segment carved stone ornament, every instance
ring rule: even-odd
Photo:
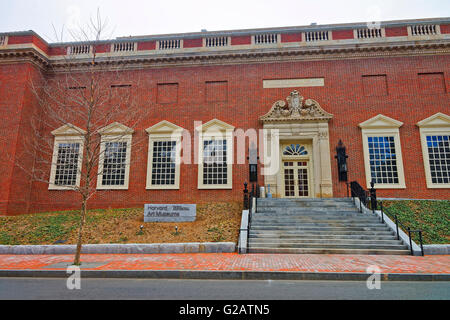
[[[262,122],[285,121],[299,120],[306,121],[313,121],[315,120],[328,121],[333,118],[333,115],[323,110],[315,100],[309,99],[304,101],[304,97],[300,95],[298,91],[294,90],[286,99],[287,103],[282,100],[275,102],[270,111],[265,115],[259,118]]]

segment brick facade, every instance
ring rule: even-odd
[[[262,129],[259,117],[267,113],[275,101],[286,98],[295,88],[304,98],[317,100],[325,111],[335,115],[329,123],[329,130],[333,191],[334,197],[345,197],[347,192],[345,183],[339,182],[334,149],[341,138],[347,148],[349,181],[357,180],[364,186],[366,180],[364,166],[362,136],[359,124],[379,114],[404,122],[400,130],[406,189],[378,190],[378,196],[393,198],[450,199],[450,189],[427,189],[418,122],[439,112],[450,114],[450,59],[448,53],[448,39],[443,46],[447,53],[419,54],[392,50],[393,54],[360,56],[350,53],[344,58],[332,57],[293,59],[289,61],[279,59],[226,62],[166,65],[139,68],[123,72],[126,79],[133,77],[141,79],[138,87],[133,82],[131,92],[142,100],[147,100],[151,109],[147,119],[135,129],[133,139],[146,138],[145,129],[163,120],[169,121],[189,131],[194,145],[194,120],[205,123],[216,118],[244,131],[250,128]],[[0,214],[17,214],[77,208],[78,195],[71,191],[50,191],[47,184],[31,180],[22,170],[12,163],[20,158],[30,168],[36,165],[35,160],[24,156],[26,136],[32,134],[30,120],[39,110],[36,97],[30,87],[31,81],[38,83],[41,76],[38,69],[44,68],[32,59],[9,60],[3,55],[0,59],[0,106],[3,114],[0,129],[1,158],[0,181]],[[181,164],[180,190],[146,190],[147,160],[147,140],[144,147],[132,151],[132,163],[128,190],[98,191],[89,203],[92,208],[141,206],[145,203],[199,203],[209,201],[241,201],[243,182],[248,180],[248,164],[233,164],[233,190],[201,190],[197,188],[197,164]],[[324,78],[325,86],[313,87],[263,89],[263,79]],[[45,53],[64,54],[64,50],[53,47],[44,47],[39,38],[31,36],[10,37],[9,44],[33,43]],[[251,36],[239,35],[231,38],[231,45],[251,45]],[[386,36],[398,37],[405,36],[406,27],[393,27],[386,30]],[[347,39],[353,35],[353,30],[333,31],[333,39]],[[302,41],[301,33],[281,35],[281,42]],[[184,39],[185,48],[202,47],[202,39]],[[137,50],[155,50],[155,41],[138,42]],[[108,45],[101,44],[101,52],[108,51]]]

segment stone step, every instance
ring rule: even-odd
[[[248,253],[262,253],[285,254],[338,254],[361,255],[410,255],[410,250],[399,250],[377,249],[335,249],[331,248],[315,249],[291,248],[265,248],[253,247],[248,249]]]
[[[299,203],[312,202],[322,202],[326,203],[333,202],[349,202],[353,203],[352,199],[350,198],[258,198],[258,201],[267,202],[295,202]]]
[[[365,232],[357,231],[350,231],[346,230],[340,231],[334,231],[333,233],[320,231],[308,230],[303,231],[301,230],[286,231],[272,230],[260,230],[256,231],[254,230],[250,230],[249,237],[255,237],[263,235],[266,236],[273,235],[277,235],[284,236],[282,235],[291,236],[394,236],[394,232],[391,230],[385,229],[387,230],[375,231],[363,231]]]
[[[344,234],[340,235],[332,234],[334,235],[324,234],[286,234],[266,233],[254,234],[250,233],[249,239],[279,239],[284,241],[299,240],[304,240],[315,239],[327,241],[344,240],[397,240],[396,236],[391,233],[389,234],[378,234],[361,235],[363,234],[346,235]]]
[[[279,209],[288,208],[305,208],[303,209],[312,208],[328,208],[332,209],[347,208],[352,208],[356,209],[356,208],[353,204],[349,203],[331,204],[309,203],[300,204],[294,203],[260,203],[258,200],[257,204],[257,208],[275,208]]]
[[[343,215],[347,214],[352,215],[359,215],[361,216],[366,215],[361,213],[356,209],[349,208],[347,209],[342,209],[334,210],[319,208],[282,208],[274,209],[262,208],[258,207],[257,211],[253,214],[259,215],[259,214],[286,215],[292,214],[305,215]]]
[[[254,247],[261,248],[281,248],[279,249],[288,248],[313,249],[368,249],[378,249],[401,250],[407,250],[408,246],[401,244],[373,244],[375,243],[368,244],[364,244],[346,243],[342,244],[330,243],[310,243],[306,244],[288,243],[268,243],[254,242],[250,242],[249,245],[250,248]]]
[[[362,223],[372,224],[381,223],[381,221],[377,218],[353,218],[331,219],[317,217],[313,218],[309,217],[252,217],[251,222],[255,224],[262,222],[263,223],[273,222],[271,223],[289,223],[293,224],[314,223],[328,223],[332,224],[337,223],[349,223],[353,222]]]
[[[332,241],[329,239],[297,238],[291,238],[287,239],[258,237],[256,238],[250,238],[249,241],[250,245],[257,246],[257,244],[272,244],[276,245],[281,244],[294,244],[298,247],[308,247],[309,244],[330,244],[334,245],[338,244],[353,245],[351,244],[362,245],[402,245],[403,247],[403,242],[401,240],[391,239],[386,240],[364,239],[332,239]]]
[[[321,221],[313,222],[292,222],[286,221],[288,222],[258,221],[252,221],[251,227],[278,226],[282,227],[283,226],[314,227],[386,227],[382,223],[378,223],[356,222],[358,221],[343,222],[341,221],[332,223],[328,222],[319,222]]]
[[[258,199],[257,212],[252,215],[250,228],[248,253],[287,253],[300,254],[304,253],[333,254],[389,254],[398,255],[409,254],[408,247],[401,241],[397,240],[395,234],[387,225],[383,224],[377,216],[360,213],[354,204],[350,199]]]
[[[250,229],[255,231],[264,230],[273,230],[278,231],[276,230],[285,231],[314,231],[327,232],[332,233],[342,231],[385,231],[390,230],[387,226],[383,225],[371,227],[324,227],[326,226],[320,227],[321,226],[316,227],[310,226],[312,227],[294,225],[286,226],[278,226],[274,225],[258,226],[252,225]]]

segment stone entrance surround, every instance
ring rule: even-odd
[[[274,103],[269,113],[261,117],[260,120],[263,124],[264,132],[264,183],[266,187],[270,184],[270,190],[274,197],[281,197],[283,192],[282,154],[281,149],[283,143],[294,141],[305,143],[312,145],[312,150],[310,158],[311,163],[310,170],[312,177],[311,182],[313,185],[311,189],[311,196],[317,198],[328,198],[333,197],[331,168],[329,133],[328,122],[332,119],[333,115],[323,110],[315,100],[309,99],[306,100],[295,90],[286,98],[287,102],[280,100]]]

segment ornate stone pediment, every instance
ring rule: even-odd
[[[304,97],[300,95],[298,91],[294,90],[286,99],[286,101],[280,100],[274,103],[270,111],[264,116],[260,117],[260,121],[264,122],[295,121],[328,121],[333,118],[333,115],[322,109],[317,101],[310,99],[304,100]]]

